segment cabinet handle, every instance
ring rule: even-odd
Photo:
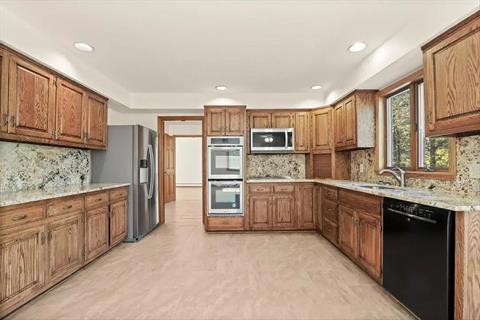
[[[50,230],[48,233],[48,241],[51,242],[52,238],[52,233]]]
[[[28,216],[29,215],[24,214],[26,215],[19,216],[21,217],[16,217],[12,218],[12,221],[17,221],[26,219]]]
[[[10,120],[12,128],[13,127],[15,127],[19,124],[17,123],[16,122],[16,117],[12,115],[11,117],[10,115]]]
[[[73,205],[69,205],[65,207],[63,208],[65,209],[70,209],[74,206]]]

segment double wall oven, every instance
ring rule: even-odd
[[[244,140],[242,136],[220,136],[218,137],[207,137],[207,166],[208,188],[208,215],[213,216],[244,216],[243,203],[243,156]]]

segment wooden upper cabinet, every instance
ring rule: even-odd
[[[245,122],[245,106],[233,107],[205,107],[206,125],[206,134],[210,136],[241,136],[244,134]]]
[[[244,134],[245,126],[245,108],[230,107],[226,108],[226,113],[225,118],[226,116],[225,135],[240,136]]]
[[[382,241],[381,243],[382,236],[381,219],[362,210],[356,210],[358,224],[357,228],[358,238],[358,260],[361,266],[369,273],[378,280],[381,281],[382,273],[382,258],[381,254],[382,250]]]
[[[6,132],[8,129],[8,56],[6,51],[0,48],[0,132]]]
[[[312,112],[312,151],[320,153],[331,153],[332,149],[331,136],[332,138],[332,108],[325,108],[319,109]]]
[[[294,125],[295,131],[294,133],[295,137],[295,151],[302,152],[308,152],[310,149],[310,119],[309,112],[295,112],[295,121]]]
[[[207,116],[206,123],[207,121],[206,127],[207,135],[220,136],[224,135],[225,131],[225,121],[226,112],[225,108],[208,108],[206,111],[206,118]]]
[[[274,128],[292,128],[294,125],[294,114],[290,112],[273,112],[271,116],[271,127]]]
[[[24,136],[43,138],[53,138],[55,127],[55,75],[17,56],[10,55],[9,84],[9,121],[8,132]]]
[[[110,205],[110,245],[113,245],[122,241],[126,237],[127,233],[128,205],[127,200],[123,200],[121,201],[115,202]]]
[[[436,136],[475,133],[480,131],[480,11],[477,12],[422,47],[424,63],[424,78],[426,125],[426,136]]]
[[[8,310],[27,299],[41,290],[45,283],[45,270],[44,263],[46,256],[46,249],[45,228],[43,225],[29,228],[17,228],[6,234],[0,234],[0,273],[1,277],[0,294],[0,316],[5,316],[4,310]]]
[[[76,86],[69,82],[59,78],[57,81],[56,116],[56,126],[55,135],[56,139],[65,141],[81,143],[84,142],[84,135],[86,123],[86,92],[78,86]],[[104,122],[101,126],[105,126]]]
[[[107,102],[105,99],[93,94],[89,93],[88,92],[86,100],[86,143],[91,145],[95,145],[101,147],[106,147],[107,141]]]
[[[250,114],[250,128],[271,128],[272,126],[272,113],[266,112],[253,112],[251,113]]]
[[[356,90],[336,104],[334,110],[334,134],[335,148],[339,150],[350,150],[375,147],[375,90]]]
[[[48,281],[55,281],[60,280],[69,274],[77,270],[83,265],[84,259],[84,254],[83,250],[84,246],[84,230],[83,211],[77,214],[64,218],[59,219],[51,223],[47,226],[48,238]]]

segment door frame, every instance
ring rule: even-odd
[[[202,138],[204,135],[204,115],[192,116],[174,116],[157,116],[157,127],[158,149],[158,170],[157,174],[158,188],[159,210],[159,223],[164,225],[165,221],[165,202],[163,189],[164,187],[163,175],[164,167],[164,161],[163,157],[164,149],[164,140],[165,122],[170,121],[202,121]],[[205,139],[202,139],[202,168],[204,168],[205,160]],[[205,185],[205,172],[206,171],[202,170],[202,189]],[[202,196],[202,215],[203,213],[203,198]]]

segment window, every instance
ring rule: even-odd
[[[418,78],[383,96],[385,104],[385,137],[386,141],[385,148],[385,167],[392,167],[398,166],[411,173],[454,173],[454,164],[451,166],[451,159],[454,149],[454,140],[446,137],[426,138],[425,132],[424,84],[422,78]]]

